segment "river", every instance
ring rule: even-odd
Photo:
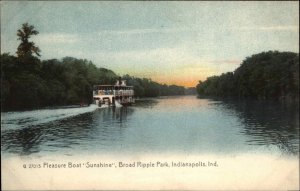
[[[69,156],[110,153],[133,154],[162,153],[179,154],[222,154],[257,153],[269,153],[273,155],[297,155],[299,151],[299,107],[295,105],[290,105],[271,102],[200,99],[195,96],[177,96],[173,97],[164,97],[152,99],[143,99],[138,101],[132,107],[112,108],[98,108],[93,106],[78,108],[69,108],[49,109],[19,112],[9,112],[1,113],[1,139],[1,151],[4,156],[26,155],[42,157],[51,154]]]

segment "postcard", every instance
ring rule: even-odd
[[[1,184],[3,190],[299,190],[299,6],[297,1],[230,1],[63,1],[1,1]]]

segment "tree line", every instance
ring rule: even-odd
[[[1,105],[2,110],[18,110],[36,108],[48,106],[55,106],[79,104],[88,104],[92,103],[92,93],[93,85],[98,84],[105,84],[112,85],[120,78],[113,71],[105,68],[99,68],[90,61],[83,59],[79,59],[70,57],[66,57],[60,60],[56,59],[44,60],[39,60],[41,50],[35,44],[29,40],[31,36],[40,33],[31,25],[25,23],[17,32],[18,38],[21,42],[17,49],[16,56],[11,55],[8,53],[1,54]],[[123,77],[127,81],[127,85],[134,85],[135,96],[140,97],[152,97],[170,95],[181,95],[185,94],[186,89],[181,86],[160,84],[149,79],[133,77],[125,74]]]
[[[42,60],[32,56],[22,59],[5,53],[1,55],[1,91],[1,97],[2,109],[7,110],[14,110],[36,108],[50,106],[88,104],[92,103],[92,95],[93,85],[100,84],[113,85],[120,77],[112,71],[104,68],[99,68],[90,61],[83,59],[78,59],[71,57],[66,57],[60,60],[56,59]],[[139,78],[127,75],[121,77],[126,81],[128,85],[134,85],[135,97],[151,97],[175,95],[184,95],[187,89],[181,86],[161,84],[146,78]]]
[[[196,87],[198,95],[201,96],[233,97],[243,98],[264,99],[272,99],[281,100],[285,99],[294,100],[299,100],[299,54],[290,52],[267,51],[269,52],[264,52],[247,57],[235,71],[224,73],[219,76],[213,76],[209,77],[204,81],[199,81],[199,83]]]
[[[127,85],[129,85],[134,86],[135,96],[138,97],[154,97],[161,96],[180,95],[185,95],[186,89],[186,88],[182,86],[172,85],[160,84],[151,80],[152,79],[143,78],[139,78],[128,75],[124,75],[122,78],[127,81]]]
[[[41,61],[37,58],[33,57],[29,57],[24,60],[8,54],[1,54],[1,78],[2,76],[1,98],[2,108],[7,110],[35,108],[46,106],[78,104],[84,103],[87,104],[92,102],[92,85],[100,83],[110,84],[114,82],[117,76],[113,71],[102,68],[98,68],[90,61],[70,57],[66,57],[61,60],[54,59]]]

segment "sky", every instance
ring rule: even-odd
[[[210,76],[217,75],[235,70],[245,58],[258,53],[271,50],[299,52],[299,5],[297,1],[291,2],[286,1],[260,2],[250,1],[246,2],[196,1],[172,1],[166,2],[150,1],[26,1],[1,1],[1,54],[8,52],[14,55],[20,42],[17,40],[16,31],[26,22],[34,26],[39,31],[38,35],[31,38],[41,50],[41,59],[60,59],[67,56],[83,59],[91,60],[96,66],[110,69],[119,75],[127,74],[143,78],[149,78],[160,83],[173,84],[191,87],[196,86],[199,80],[204,80]]]

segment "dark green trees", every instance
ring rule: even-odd
[[[78,59],[70,57],[64,57],[61,61],[57,60],[51,60],[43,61],[42,75],[45,80],[46,78],[48,85],[48,91],[52,92],[52,101],[48,104],[52,106],[54,102],[59,102],[62,104],[70,104],[87,103],[91,103],[92,99],[92,86],[100,83],[103,81],[111,84],[117,79],[117,75],[113,72],[109,70],[102,68],[98,68],[90,61],[83,59]]]
[[[40,56],[40,49],[34,43],[29,41],[30,37],[39,33],[32,25],[25,23],[17,33],[18,38],[21,42],[17,50],[17,57],[5,53],[1,55],[1,105],[2,110],[17,110],[37,108],[47,106],[52,106],[77,104],[88,104],[92,102],[92,89],[94,84],[114,84],[119,77],[113,71],[103,68],[98,68],[90,61],[83,59],[78,59],[70,57],[66,57],[60,60],[54,59],[42,61],[34,55]],[[161,95],[180,95],[184,94],[184,87],[162,85],[145,78],[141,79],[126,75],[124,77],[127,81],[129,85],[134,85],[135,95],[139,97],[153,97]]]
[[[85,60],[66,57],[61,60],[52,59],[52,60],[41,61],[36,57],[34,55],[40,56],[40,49],[32,42],[28,41],[32,35],[37,35],[38,31],[31,25],[24,23],[17,33],[18,38],[21,42],[16,52],[18,57],[13,56],[6,53],[1,55],[1,104],[3,110],[10,110],[36,108],[45,106],[64,105],[84,103],[91,103],[92,99],[92,88],[93,84],[106,83],[113,83],[117,77],[115,73],[109,70],[102,68],[97,68],[92,62]]]
[[[16,52],[19,58],[22,57],[31,56],[33,53],[37,55],[38,56],[40,56],[40,51],[39,47],[35,46],[35,43],[33,42],[29,42],[29,38],[33,35],[37,35],[39,32],[36,30],[35,30],[33,25],[29,25],[28,23],[24,23],[22,26],[22,28],[17,31],[18,40],[21,40],[21,42],[19,46],[18,47],[17,52]]]
[[[40,105],[40,101],[43,96],[42,89],[42,80],[39,74],[41,67],[41,63],[39,59],[33,56],[33,53],[40,57],[40,49],[36,46],[34,42],[30,42],[29,40],[32,35],[37,35],[38,31],[33,28],[35,27],[26,23],[22,25],[22,28],[17,31],[18,40],[22,41],[21,42],[17,49],[18,58],[5,53],[1,55],[1,91],[3,92],[1,95],[1,105],[5,107],[7,106],[20,107],[25,108],[29,106],[31,107],[35,107]]]
[[[8,54],[1,54],[1,75],[2,79],[1,90],[1,102],[3,110],[14,110],[35,108],[47,106],[79,104],[82,103],[87,104],[92,102],[92,86],[95,84],[99,84],[102,82],[111,84],[117,79],[117,75],[112,71],[102,68],[98,68],[91,62],[86,60],[67,57],[60,60],[56,60],[56,59],[41,61],[37,58],[36,63],[40,66],[38,70],[25,70],[23,60],[22,62],[17,58]]]
[[[203,82],[199,82],[197,86],[197,91],[199,95],[219,96],[223,97],[230,96],[260,99],[282,99],[286,98],[297,99],[299,98],[299,55],[295,53],[287,52],[269,51],[254,55],[245,59],[240,66],[233,72],[207,78],[207,80]]]
[[[172,85],[160,84],[151,80],[151,79],[142,78],[138,78],[127,75],[121,77],[128,82],[126,84],[134,86],[135,96],[138,97],[154,97],[161,96],[180,95],[184,95],[185,93],[185,88],[181,86]]]

